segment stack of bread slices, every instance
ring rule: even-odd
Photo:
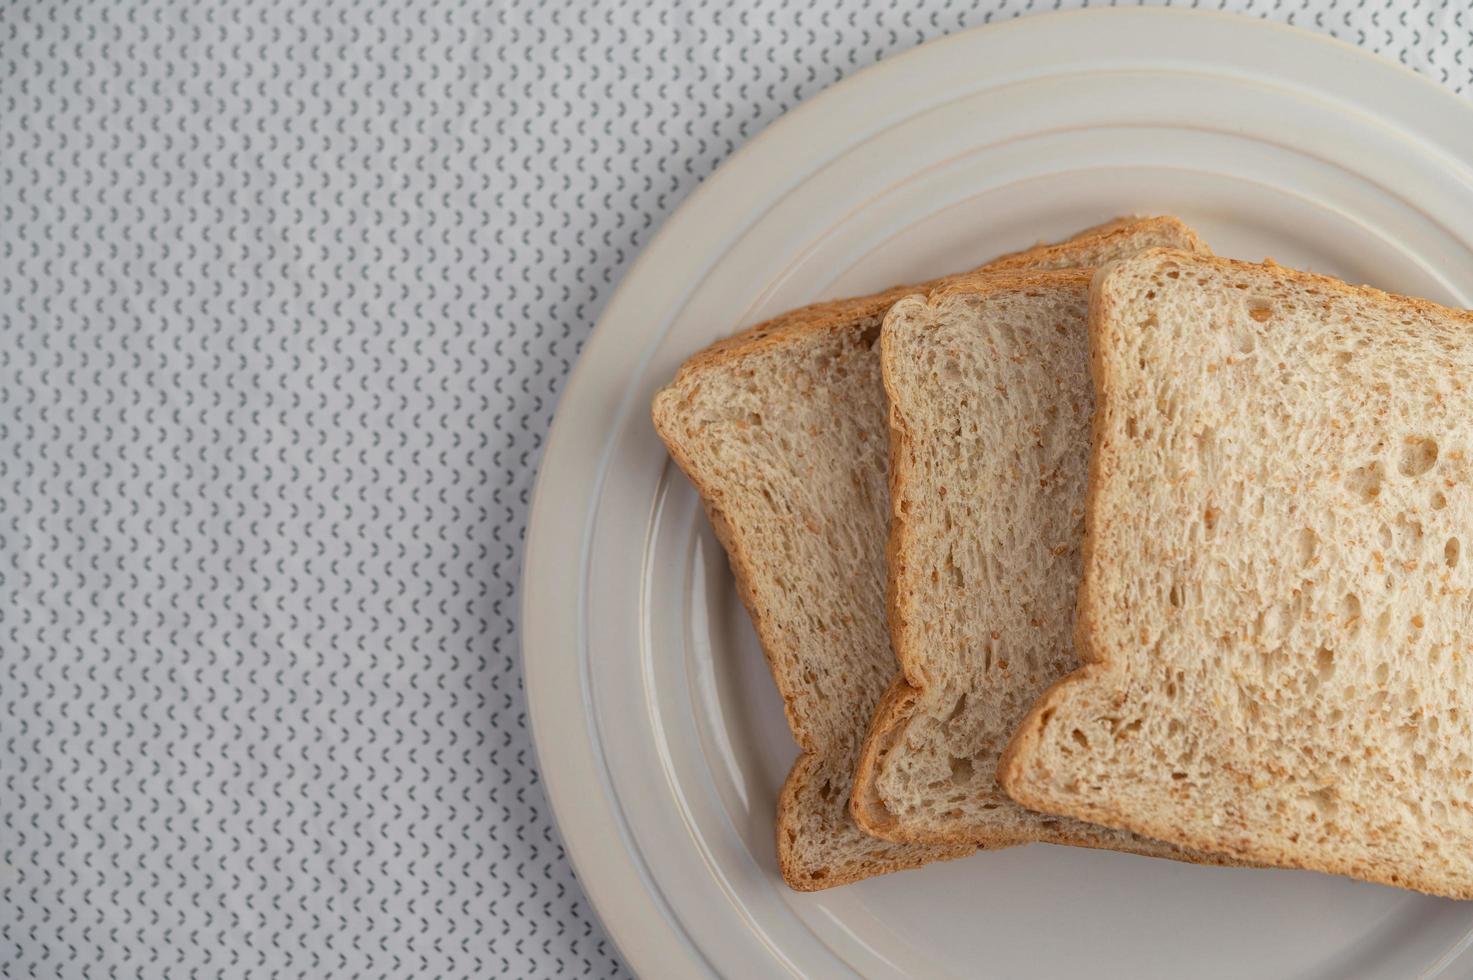
[[[782,876],[794,889],[813,890],[987,849],[1037,842],[1097,847],[1201,863],[1309,868],[1456,897],[1473,898],[1473,570],[1461,564],[1461,535],[1473,535],[1473,314],[1277,266],[1218,259],[1180,220],[1122,219],[946,279],[791,311],[695,354],[653,402],[656,430],[701,495],[760,639],[801,752],[779,797],[776,842]]]

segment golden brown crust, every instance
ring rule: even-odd
[[[915,285],[900,285],[866,296],[811,304],[762,322],[712,344],[685,361],[670,384],[656,396],[656,427],[659,428],[658,399],[666,392],[680,389],[696,375],[784,345],[817,332],[850,329],[860,322],[881,319],[892,304],[907,295],[927,292],[939,279]]]
[[[903,721],[910,717],[917,692],[902,673],[897,673],[875,710],[858,762],[850,802],[851,814],[861,829],[874,836],[893,841],[897,820],[885,805],[876,785],[876,781],[881,764],[899,736]]]
[[[1170,216],[1120,217],[1083,230],[1066,240],[1052,244],[1044,244],[1002,256],[976,271],[997,272],[1057,268],[1068,265],[1077,266],[1077,261],[1070,261],[1071,256],[1079,250],[1080,243],[1087,241],[1100,250],[1108,249],[1114,240],[1138,236],[1151,231],[1160,232],[1164,238],[1167,232],[1188,244],[1187,251],[1205,255],[1212,254],[1210,249],[1193,230],[1178,219]]]
[[[1152,229],[1170,229],[1172,234],[1192,243],[1193,249],[1203,254],[1211,254],[1209,249],[1191,229],[1172,216],[1119,217],[1082,230],[1063,242],[1040,244],[1003,255],[978,268],[914,284],[901,284],[869,295],[815,303],[782,314],[715,342],[686,360],[671,383],[662,392],[678,388],[690,375],[776,347],[811,332],[850,327],[858,320],[881,319],[893,304],[907,295],[925,295],[946,284],[981,274],[1028,270],[1050,265],[1077,251],[1085,239],[1099,249],[1107,248],[1113,239],[1136,236]]]
[[[779,798],[776,834],[779,868],[786,884],[798,891],[815,891],[850,883],[880,874],[914,868],[936,861],[957,859],[975,853],[980,849],[973,845],[951,846],[899,845],[883,849],[883,857],[855,863],[809,868],[800,860],[800,850],[797,846],[797,828],[799,801],[818,764],[817,756],[805,752],[796,760],[785,781]]]
[[[1043,692],[1015,731],[999,760],[997,775],[999,784],[1007,795],[1024,807],[1041,812],[1049,812],[1042,798],[1030,791],[1030,787],[1022,778],[1022,759],[1036,747],[1041,737],[1044,725],[1055,710],[1059,702],[1067,697],[1066,691],[1072,686],[1088,684],[1104,667],[1098,664],[1088,664],[1058,679]]]

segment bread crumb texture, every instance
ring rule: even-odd
[[[1473,315],[1285,269],[1152,251],[1113,266],[1095,280],[1091,327],[1099,402],[1078,628],[1089,666],[1052,689],[1021,727],[1003,768],[1008,792],[1031,806],[1257,862],[1329,871],[1449,896],[1473,898],[1473,608],[1462,540],[1473,526]]]

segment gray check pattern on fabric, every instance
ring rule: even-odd
[[[940,35],[993,20],[1089,4],[1011,0],[894,0],[559,4],[512,0],[85,2],[22,0],[0,9],[0,770],[0,976],[615,977],[625,972],[570,871],[534,769],[518,665],[518,578],[532,481],[551,415],[580,346],[631,260],[685,195],[741,144],[795,104],[866,65]],[[1272,17],[1368,46],[1463,93],[1473,82],[1473,16],[1457,3],[1377,0],[1229,0],[1187,4]]]

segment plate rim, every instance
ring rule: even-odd
[[[1352,67],[1416,85],[1418,119],[1394,117],[1423,142],[1460,162],[1450,137],[1466,131],[1473,149],[1473,127],[1426,126],[1424,117],[1454,113],[1473,121],[1473,105],[1412,69],[1351,44],[1295,26],[1248,15],[1174,8],[1090,8],[1023,17],[982,25],[931,40],[865,68],[800,103],[739,148],[677,207],[631,264],[591,332],[564,387],[544,446],[531,501],[522,561],[519,652],[535,762],[567,856],[606,932],[630,968],[640,974],[718,972],[684,929],[634,846],[599,746],[594,741],[585,659],[586,627],[582,615],[589,574],[588,546],[600,491],[608,472],[611,431],[596,439],[573,423],[576,415],[622,419],[635,392],[614,396],[609,411],[582,405],[607,348],[619,342],[619,322],[650,318],[632,307],[648,307],[647,281],[670,281],[667,264],[689,265],[692,251],[709,255],[699,275],[687,276],[666,290],[669,311],[680,310],[701,280],[766,211],[851,145],[939,102],[845,126],[849,144],[798,154],[804,162],[783,181],[758,185],[747,173],[784,144],[814,144],[809,123],[840,106],[948,56],[1014,32],[1049,33],[1086,21],[1112,21],[1111,31],[1133,21],[1137,29],[1210,23],[1313,48]],[[580,484],[583,506],[575,522],[553,500],[566,489],[554,481],[562,469],[590,469],[595,477]],[[1306,87],[1340,97],[1341,76],[1314,72]],[[668,321],[650,338],[635,362],[636,373],[643,368],[668,329]],[[567,622],[558,623],[554,605],[574,614],[576,643],[567,644]],[[568,709],[581,710],[576,733],[569,738]],[[684,243],[693,233],[709,244],[693,251]],[[549,547],[547,541],[566,541],[575,534],[576,548]],[[732,207],[739,197],[760,199],[760,206]],[[716,220],[724,211],[746,216],[735,223]],[[589,770],[597,782],[597,798],[590,801]],[[732,191],[744,178],[751,185],[742,196]],[[569,590],[568,564],[575,565],[574,588]]]

